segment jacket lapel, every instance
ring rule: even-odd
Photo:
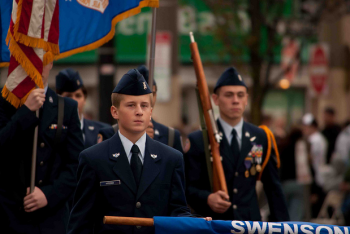
[[[245,158],[251,150],[251,149],[253,145],[250,140],[251,138],[252,137],[253,137],[247,126],[248,125],[244,122],[242,130],[242,144],[240,157],[238,162],[237,169],[242,164]],[[247,133],[249,134],[246,134]]]
[[[160,172],[160,165],[159,161],[160,161],[162,156],[159,154],[154,144],[153,139],[151,139],[147,134],[146,143],[145,154],[143,167],[141,179],[138,190],[136,198],[137,201],[140,197],[146,190],[154,180]],[[152,153],[153,157],[151,155]]]
[[[109,156],[110,160],[114,161],[115,163],[113,167],[113,170],[120,178],[130,189],[135,195],[137,192],[137,188],[136,183],[133,176],[128,159],[118,133],[116,133],[113,137],[108,140],[109,142]]]
[[[53,92],[49,87],[47,90],[45,101],[43,106],[42,115],[40,118],[40,126],[39,131],[41,135],[49,126],[57,115],[57,104],[58,106],[57,94]]]

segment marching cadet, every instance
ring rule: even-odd
[[[77,103],[72,99],[60,97],[48,87],[48,77],[53,63],[44,66],[42,76],[44,89],[39,88],[32,91],[23,105],[16,109],[1,96],[0,101],[0,144],[1,152],[0,175],[0,207],[1,233],[38,233],[62,234],[66,233],[66,227],[68,222],[69,212],[66,204],[75,189],[76,183],[75,176],[78,164],[78,155],[83,149],[83,141],[77,109]],[[36,172],[34,192],[29,194],[33,140],[35,126],[39,126],[38,131]],[[39,110],[39,119],[35,115],[35,110]]]
[[[152,118],[149,126],[146,131],[149,136],[155,140],[165,144],[178,150],[183,153],[182,145],[179,131],[172,128],[164,125],[157,122]],[[104,128],[99,131],[98,139],[98,143],[113,136],[117,129],[117,124],[112,127]],[[140,65],[137,69],[143,76],[148,84],[149,76],[149,72],[145,65]],[[153,109],[156,102],[157,94],[157,86],[155,81],[153,78],[153,99],[152,104]]]
[[[79,157],[79,164],[77,174],[78,185],[74,197],[74,204],[69,221],[68,230],[69,234],[83,233],[154,233],[154,227],[142,227],[103,225],[103,216],[151,217],[156,216],[190,216],[189,210],[186,204],[185,192],[183,187],[184,175],[182,153],[151,138],[145,133],[151,119],[152,107],[152,92],[144,78],[136,69],[132,69],[124,75],[112,93],[111,115],[118,120],[119,131],[108,139],[83,151]]]
[[[247,87],[234,67],[230,67],[221,76],[217,82],[212,95],[213,101],[219,108],[220,116],[217,122],[220,131],[222,135],[222,139],[220,143],[220,153],[228,190],[228,195],[222,191],[212,192],[210,187],[205,154],[204,149],[203,136],[200,130],[189,134],[189,140],[185,147],[185,166],[186,170],[187,198],[189,205],[199,214],[203,216],[211,216],[215,219],[228,220],[242,220],[259,221],[261,218],[255,187],[258,174],[257,171],[261,171],[263,159],[265,159],[268,144],[266,135],[263,129],[261,129],[243,120],[243,114],[248,102],[248,98]],[[289,217],[284,196],[281,187],[278,176],[278,172],[276,164],[275,155],[272,155],[263,172],[261,180],[264,184],[264,188],[269,204],[271,216],[271,221],[288,221]]]
[[[83,113],[84,107],[86,103],[87,95],[87,91],[80,76],[78,72],[70,68],[60,71],[56,78],[56,93],[64,97],[68,97],[78,102],[78,109],[79,117],[81,124],[81,130],[83,131],[84,147],[87,148],[97,143],[97,135],[100,129],[103,128],[110,127],[110,125],[101,122],[89,120],[84,118]]]

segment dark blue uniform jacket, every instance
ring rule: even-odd
[[[169,135],[169,128],[166,126],[157,122],[152,119],[152,121],[154,128],[154,140],[158,141],[164,144],[168,145]],[[106,128],[100,129],[99,134],[101,134],[104,141],[105,140],[111,138],[114,134],[115,133],[113,127],[108,127],[110,128]],[[182,153],[183,153],[182,145],[179,131],[175,129],[175,132],[173,148],[176,149]]]
[[[40,119],[36,117],[35,113],[31,111],[24,105],[17,110],[1,97],[0,100],[0,146],[1,152],[0,157],[1,161],[0,166],[0,214],[1,232],[6,233],[54,233],[61,234],[65,233],[69,212],[66,203],[74,191],[76,184],[76,178],[75,176],[78,164],[78,155],[83,149],[83,142],[77,110],[77,103],[71,99],[64,97],[64,114],[63,127],[59,146],[54,151],[53,146],[56,130],[53,124],[57,124],[58,102],[58,98],[55,92],[48,88]],[[47,198],[48,204],[47,206],[36,211],[29,213],[24,212],[23,207],[23,199],[26,193],[26,188],[30,186],[30,174],[34,129],[39,124],[35,185],[41,189]]]
[[[253,144],[263,145],[263,161],[265,157],[267,149],[267,138],[265,132],[261,129],[249,123],[244,122],[243,127],[241,153],[239,157],[237,165],[235,165],[232,151],[219,121],[217,121],[219,130],[223,135],[220,145],[220,153],[223,159],[222,163],[226,179],[228,191],[232,205],[224,214],[218,214],[213,212],[207,203],[207,198],[211,194],[204,149],[202,131],[197,131],[190,134],[189,138],[191,146],[189,150],[185,155],[187,194],[187,199],[190,206],[199,214],[203,216],[210,216],[214,219],[229,220],[239,220],[260,221],[261,217],[255,188],[256,184],[257,175],[246,178],[245,173],[246,169],[244,163],[245,158],[252,149]],[[277,169],[275,156],[273,153],[263,173],[262,180],[269,205],[271,214],[271,221],[288,221],[289,217],[284,196],[282,191]]]
[[[112,216],[145,217],[151,218],[154,216],[190,216],[189,210],[186,204],[185,192],[183,187],[184,179],[184,168],[182,154],[171,148],[154,140],[147,136],[146,143],[142,175],[139,187],[136,186],[127,156],[124,149],[118,133],[116,133],[113,137],[85,150],[80,154],[79,165],[77,173],[78,185],[74,197],[74,203],[69,222],[68,233],[72,234],[103,233],[123,233],[127,234],[136,233],[154,233],[154,227],[143,227],[103,225],[103,216]]]
[[[84,147],[85,149],[97,143],[97,136],[100,130],[100,129],[105,128],[111,127],[110,125],[102,122],[85,119],[83,121],[83,133],[85,137]]]

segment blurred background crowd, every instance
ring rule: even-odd
[[[199,128],[199,120],[197,102],[195,91],[196,81],[190,53],[188,32],[193,31],[200,51],[210,92],[221,74],[228,66],[235,66],[248,86],[250,102],[246,114],[246,120],[258,125],[263,124],[268,126],[276,136],[281,157],[281,180],[288,204],[292,220],[322,222],[324,223],[350,225],[350,107],[350,0],[236,0],[161,0],[157,18],[157,32],[155,72],[155,79],[157,83],[157,105],[153,112],[154,119],[166,125],[176,127],[181,133],[184,142],[189,133]],[[110,94],[120,78],[130,69],[147,63],[149,51],[149,37],[151,21],[151,10],[145,7],[140,14],[124,20],[117,24],[115,37],[99,49],[78,54],[55,62],[49,78],[49,86],[55,90],[55,77],[60,70],[69,67],[79,71],[88,93],[84,113],[84,118],[103,121],[110,124],[114,123],[109,111],[111,105]],[[7,75],[7,68],[0,68],[0,86],[4,85]],[[261,207],[266,218],[268,215],[263,196],[261,194]]]

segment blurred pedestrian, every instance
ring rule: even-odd
[[[302,130],[294,126],[291,131],[285,139],[281,143],[280,149],[281,161],[281,179],[283,190],[285,195],[289,213],[290,215],[291,221],[308,221],[310,213],[309,197],[310,197],[309,187],[312,182],[312,178],[309,165],[307,144],[303,137]]]
[[[324,111],[324,120],[325,126],[323,130],[322,129],[322,133],[325,137],[328,143],[328,146],[326,159],[326,163],[329,164],[335,147],[335,142],[337,138],[337,137],[341,131],[341,126],[337,124],[336,123],[336,114],[334,109],[330,107],[327,107]]]
[[[303,116],[302,121],[303,126],[302,128],[303,134],[306,138],[310,146],[310,157],[313,175],[313,182],[311,190],[312,217],[317,217],[318,213],[320,210],[325,197],[325,194],[323,190],[324,180],[322,170],[326,164],[327,147],[327,142],[325,138],[318,129],[318,124],[316,120],[312,114],[308,113]]]

